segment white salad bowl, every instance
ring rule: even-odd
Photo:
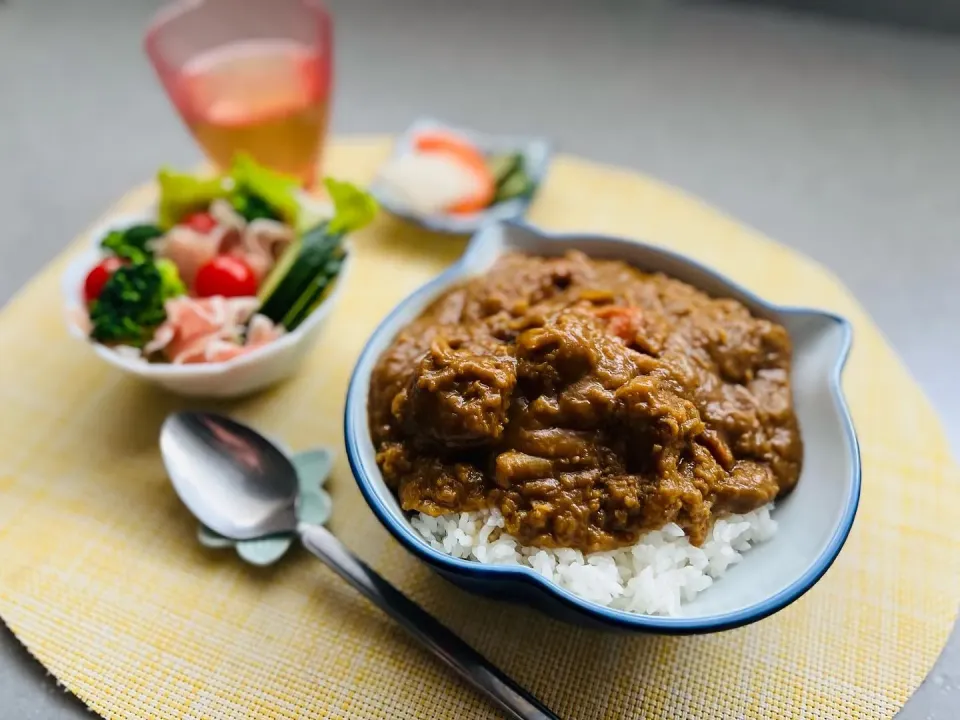
[[[345,412],[345,439],[348,458],[361,491],[377,518],[407,550],[452,582],[472,591],[492,597],[527,602],[558,618],[589,627],[677,634],[717,631],[748,624],[784,608],[812,587],[829,568],[849,535],[858,504],[861,478],[858,443],[841,387],[841,375],[851,342],[851,325],[844,319],[816,309],[776,307],[703,265],[672,252],[630,240],[584,234],[547,234],[521,222],[491,225],[476,234],[459,262],[401,302],[376,329],[358,359],[348,390]],[[718,581],[683,607],[681,616],[657,616],[629,613],[585,600],[547,579],[528,566],[490,565],[453,557],[435,549],[417,532],[381,475],[369,429],[367,414],[370,379],[377,361],[399,331],[451,286],[487,271],[508,250],[538,255],[558,255],[574,248],[592,257],[619,259],[646,271],[661,271],[717,297],[731,297],[745,304],[753,313],[783,323],[793,339],[792,392],[804,442],[803,474],[792,492],[777,503],[772,515],[780,528],[772,538],[755,546]]]
[[[296,371],[319,337],[324,324],[339,296],[351,264],[349,251],[329,295],[296,329],[265,345],[228,361],[198,364],[181,364],[151,363],[137,357],[133,357],[91,340],[78,322],[79,313],[85,312],[83,293],[84,280],[91,268],[103,258],[99,245],[104,236],[112,230],[122,229],[138,224],[156,222],[156,211],[149,209],[139,213],[113,215],[90,230],[90,246],[72,260],[60,279],[68,329],[72,336],[84,341],[102,360],[127,373],[186,397],[227,398],[243,396],[265,388],[291,375]]]

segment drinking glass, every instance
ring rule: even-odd
[[[294,176],[311,185],[318,172],[328,121],[332,84],[332,25],[330,15],[317,0],[182,0],[160,9],[145,35],[145,49],[172,103],[207,156],[220,168],[229,167],[236,151],[244,151],[264,166]]]

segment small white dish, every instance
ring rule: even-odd
[[[162,387],[179,395],[190,397],[219,398],[239,397],[265,388],[293,374],[318,339],[322,328],[340,294],[351,265],[349,251],[329,296],[301,325],[272,342],[226,362],[178,365],[162,363],[150,363],[140,358],[132,357],[90,340],[76,320],[84,310],[83,285],[88,271],[104,257],[99,245],[102,239],[111,230],[122,229],[138,224],[156,222],[156,208],[148,208],[141,212],[113,215],[96,226],[89,232],[90,246],[74,258],[61,276],[61,290],[69,332],[74,337],[85,342],[104,361],[128,374]]]
[[[391,213],[432,231],[450,234],[471,234],[487,223],[522,218],[545,177],[551,154],[551,145],[545,138],[490,134],[448,125],[432,118],[422,118],[413,123],[395,142],[391,159],[401,157],[413,151],[414,139],[420,134],[431,131],[447,131],[462,136],[478,147],[485,154],[493,154],[519,152],[523,154],[526,170],[535,187],[531,197],[517,198],[496,204],[482,212],[460,215],[443,214],[423,215],[405,207],[393,198],[378,176],[371,184],[369,191],[383,208]]]

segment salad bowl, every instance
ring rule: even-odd
[[[71,260],[61,278],[61,291],[69,333],[90,347],[100,359],[125,373],[187,397],[222,398],[240,397],[268,387],[293,374],[319,338],[329,314],[338,300],[351,265],[349,251],[328,297],[298,327],[275,340],[246,354],[226,361],[197,364],[150,363],[140,358],[89,340],[80,320],[84,311],[83,287],[87,272],[104,256],[99,243],[109,232],[156,221],[156,209],[148,208],[141,212],[121,214],[106,218],[89,232],[90,245]]]
[[[821,310],[775,306],[695,261],[663,249],[630,240],[586,234],[548,234],[521,222],[488,225],[475,235],[458,263],[402,301],[375,330],[358,359],[349,385],[344,420],[346,450],[357,484],[377,520],[414,556],[447,579],[468,590],[491,597],[530,604],[559,619],[594,628],[678,634],[719,631],[755,622],[789,605],[814,586],[835,560],[851,529],[859,501],[861,476],[858,443],[841,385],[841,375],[851,343],[851,325],[844,319]],[[793,339],[792,378],[794,405],[804,439],[803,472],[795,490],[778,502],[772,515],[780,530],[768,540],[757,545],[723,576],[673,616],[647,615],[623,611],[585,600],[524,565],[495,565],[454,557],[432,547],[411,523],[379,471],[367,417],[369,387],[376,362],[402,328],[408,325],[437,297],[455,285],[489,270],[502,254],[515,251],[536,255],[557,255],[576,249],[594,258],[622,260],[645,271],[662,272],[714,296],[737,299],[756,315],[784,325]]]
[[[309,195],[296,180],[257,164],[250,156],[238,152],[231,167],[215,173],[180,172],[164,166],[157,174],[158,197],[155,205],[134,214],[110,217],[91,231],[91,245],[69,264],[61,282],[70,333],[88,340],[98,356],[115,367],[181,395],[225,398],[248,394],[272,384],[293,373],[313,346],[342,288],[349,266],[348,235],[372,222],[378,207],[372,196],[349,183],[325,177],[326,200]]]

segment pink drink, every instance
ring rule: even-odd
[[[312,183],[319,165],[329,116],[331,63],[329,18],[317,3],[306,0],[209,0],[199,5],[175,5],[160,17],[147,37],[147,49],[172,100],[190,130],[210,159],[220,167],[228,167],[237,151],[245,151],[263,165]]]

